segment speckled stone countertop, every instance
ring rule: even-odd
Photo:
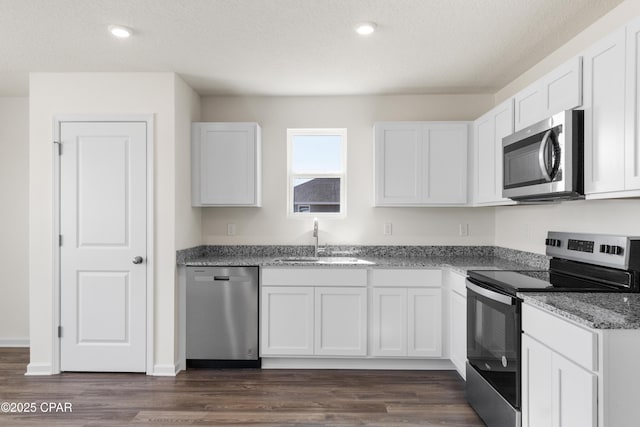
[[[516,294],[527,303],[544,308],[561,316],[593,329],[640,329],[640,294],[632,293],[567,293],[563,292],[543,293],[527,293]]]
[[[326,255],[353,257],[367,261],[367,264],[303,264],[286,262],[283,258],[311,256],[313,252],[313,247],[305,246],[202,246],[177,252],[177,264],[188,266],[242,266],[320,268],[439,268],[448,267],[463,273],[472,269],[496,269],[515,270],[548,269],[548,260],[542,255],[502,248],[483,246],[367,246],[331,247],[326,250]]]

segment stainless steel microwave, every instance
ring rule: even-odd
[[[542,202],[583,198],[583,164],[584,160],[583,151],[584,128],[583,111],[577,110],[567,110],[503,138],[503,196],[517,201],[528,202]]]

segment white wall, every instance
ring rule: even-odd
[[[495,245],[540,253],[544,253],[544,239],[548,230],[612,233],[632,235],[640,235],[640,199],[629,200],[600,200],[567,202],[557,205],[503,207],[496,208],[495,223]],[[601,18],[578,35],[496,94],[496,104],[509,97],[550,71],[558,65],[577,55],[601,38],[621,27],[635,17],[640,16],[640,0],[627,0]]]
[[[154,248],[147,248],[154,257],[154,282],[155,300],[154,369],[169,370],[176,365],[175,352],[176,339],[175,262],[176,239],[183,244],[198,243],[196,239],[176,231],[177,218],[191,222],[194,218],[176,211],[176,193],[185,186],[184,179],[176,184],[176,171],[184,171],[184,161],[176,161],[176,146],[186,142],[176,142],[176,121],[179,116],[182,128],[186,117],[192,118],[190,112],[176,112],[176,97],[189,99],[188,103],[180,102],[181,109],[193,104],[193,96],[172,73],[34,73],[30,75],[29,213],[29,261],[31,362],[28,369],[34,373],[45,373],[52,370],[53,319],[52,314],[53,267],[52,263],[53,233],[52,227],[53,171],[52,123],[55,114],[123,113],[154,114],[155,125],[154,156],[154,205],[155,237]],[[188,223],[186,229],[194,227]]]
[[[286,215],[286,160],[286,128],[347,127],[348,151],[347,204],[347,219],[320,219],[320,244],[363,244],[418,245],[443,244],[466,245],[493,243],[493,208],[373,208],[373,123],[377,121],[444,120],[472,120],[491,107],[493,99],[492,95],[413,95],[407,96],[283,97],[202,97],[202,121],[256,121],[262,126],[263,158],[263,208],[203,208],[202,218],[203,238],[205,244],[312,244],[312,219],[288,219]],[[469,237],[458,237],[458,223],[469,224]],[[393,224],[393,236],[383,236],[383,225],[386,221]],[[237,223],[237,235],[226,236],[227,223]]]
[[[544,241],[547,231],[566,231],[617,234],[640,236],[640,199],[620,199],[618,200],[597,200],[564,202],[556,205],[540,205],[501,207],[496,209],[495,218],[496,224],[495,245],[544,254],[545,250]]]
[[[191,123],[200,120],[200,98],[179,76],[175,75],[175,146],[174,150],[175,166],[175,246],[177,250],[200,245],[202,240],[201,213],[201,208],[191,208],[191,176],[190,135]],[[179,360],[179,328],[180,320],[178,274],[175,270],[174,277],[176,285],[174,289],[174,361]]]
[[[29,169],[28,158],[29,142],[28,138],[29,132],[28,120],[29,107],[28,98],[19,97],[0,98],[0,179],[0,199],[2,203],[0,210],[0,266],[0,281],[0,345],[21,345],[28,346],[29,329],[28,282],[28,219]]]
[[[190,139],[191,123],[200,120],[201,99],[179,76],[175,75],[175,180],[176,250],[200,245],[202,240],[201,217],[201,209],[191,207],[191,144]]]

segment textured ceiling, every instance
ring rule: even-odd
[[[28,72],[103,71],[176,71],[200,94],[312,95],[435,93],[470,93],[495,92],[617,5],[620,0],[22,0],[0,0],[0,95],[26,95],[28,91]],[[115,40],[106,30],[111,23],[132,27],[136,34],[128,40]],[[352,28],[360,21],[375,21],[379,31],[367,38],[356,35]]]

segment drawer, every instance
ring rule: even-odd
[[[553,314],[527,304],[522,304],[522,326],[523,332],[552,349],[563,356],[591,371],[597,371],[598,336],[594,331],[576,325]]]
[[[370,284],[373,286],[381,286],[390,287],[397,286],[406,287],[410,286],[419,287],[441,287],[442,281],[442,270],[430,269],[372,269],[370,272]]]
[[[295,268],[265,268],[261,269],[261,285],[266,286],[367,286],[367,269],[331,268]]]
[[[466,275],[460,274],[462,273],[454,272],[449,270],[447,273],[447,282],[450,288],[450,290],[459,294],[464,297],[466,297]]]

